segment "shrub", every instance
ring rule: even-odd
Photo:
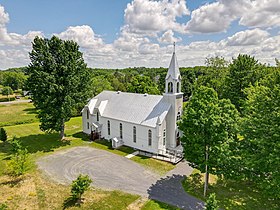
[[[0,203],[0,210],[7,210],[8,208],[8,206],[6,204],[2,203]]]
[[[206,206],[205,207],[206,210],[217,210],[219,209],[217,199],[216,201],[216,197],[215,193],[211,193],[208,198],[206,202]]]
[[[82,175],[80,174],[77,179],[72,182],[71,189],[71,196],[73,200],[80,200],[84,192],[89,188],[92,181],[89,177],[88,175]]]
[[[16,137],[15,135],[11,141],[10,139],[10,144],[12,147],[11,146],[11,151],[14,153],[18,153],[22,148],[22,144],[21,143]]]
[[[5,129],[4,128],[0,128],[0,141],[1,139],[4,143],[7,139],[7,134]]]
[[[28,154],[27,149],[19,149],[11,158],[10,162],[9,163],[10,175],[14,176],[18,176],[22,175],[27,171],[28,167]]]

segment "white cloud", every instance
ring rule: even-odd
[[[230,26],[231,22],[238,18],[239,14],[240,16],[248,6],[248,1],[238,0],[230,0],[232,1],[225,0],[221,0],[216,2],[204,5],[195,10],[191,14],[191,20],[187,24],[186,30],[190,32],[207,33],[224,32]]]
[[[9,17],[8,13],[5,12],[4,7],[0,5],[0,46],[6,46],[4,45],[13,46],[20,46],[24,45],[25,46],[29,46],[31,45],[31,41],[33,40],[35,36],[43,36],[42,32],[38,31],[29,31],[27,34],[23,35],[15,33],[8,33],[6,26],[6,25],[9,21]]]
[[[238,22],[242,25],[253,27],[271,27],[280,26],[280,1],[278,0],[258,0],[254,1],[251,1],[251,3],[249,7],[246,12],[242,15],[240,21]]]
[[[137,33],[152,33],[164,31],[171,29],[175,31],[183,31],[184,25],[176,22],[176,17],[180,17],[185,15],[189,15],[189,11],[186,6],[186,0],[170,0],[172,1],[164,0],[157,1],[149,0],[135,0],[128,4],[125,10],[125,21],[131,31]]]
[[[5,27],[5,26],[9,21],[9,16],[7,12],[6,14],[4,7],[0,5],[0,27]]]
[[[179,38],[174,37],[174,32],[171,30],[166,31],[163,35],[162,33],[162,35],[159,39],[158,37],[158,41],[162,43],[170,43],[168,44],[175,42],[180,42],[182,40],[179,36]]]
[[[149,43],[150,41],[148,38],[142,35],[135,33],[130,32],[128,26],[124,26],[121,30],[121,33],[118,39],[115,40],[113,44],[115,48],[119,49],[123,51],[137,52],[140,45],[142,44]]]
[[[236,46],[256,45],[258,45],[264,41],[265,40],[266,40],[269,35],[270,34],[266,31],[257,28],[252,30],[247,30],[239,32],[228,38],[227,43],[227,45]]]
[[[231,23],[236,20],[239,20],[239,24],[250,27],[264,27],[264,28],[280,26],[280,0],[253,0],[255,1],[247,0],[218,0],[212,3],[204,5],[195,10],[191,14],[191,20],[187,24],[186,30],[190,33],[208,33],[225,32],[229,28]]]
[[[66,29],[68,30],[56,35],[62,39],[67,40],[72,40],[78,43],[81,47],[86,48],[90,48],[96,46],[102,45],[103,44],[103,40],[95,34],[91,27],[87,25],[84,25],[80,26],[71,26]]]

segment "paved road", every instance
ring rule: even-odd
[[[12,104],[23,103],[27,103],[32,101],[30,100],[17,100],[13,101],[1,102],[0,103],[1,104]]]
[[[162,177],[146,169],[142,166],[126,158],[109,152],[88,147],[76,147],[68,150],[59,152],[39,159],[37,163],[39,168],[53,180],[64,184],[68,184],[80,174],[88,174],[93,180],[93,186],[104,189],[112,190],[116,189],[158,200],[177,206],[183,209],[202,209],[200,201],[186,193],[181,186],[181,180],[183,179],[183,175],[188,175],[192,173],[192,168],[188,166],[186,162],[179,163],[176,168]]]

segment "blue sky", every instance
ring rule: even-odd
[[[280,16],[280,0],[257,0],[253,1],[247,0],[159,0],[85,0],[80,1],[68,0],[51,0],[47,1],[25,0],[0,0],[0,69],[29,65],[28,53],[31,49],[31,42],[35,36],[49,37],[56,35],[63,39],[73,39],[80,45],[86,61],[90,67],[112,68],[120,68],[133,66],[166,67],[169,61],[173,41],[177,43],[177,55],[180,66],[186,66],[203,65],[206,57],[215,56],[222,56],[229,60],[241,53],[246,53],[254,56],[261,61],[274,65],[274,57],[279,56],[280,40],[279,36]]]

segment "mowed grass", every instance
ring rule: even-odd
[[[167,173],[169,171],[175,168],[176,166],[171,163],[158,160],[144,156],[138,155],[133,157],[130,159],[142,165],[148,169],[153,171],[161,175],[163,175]]]
[[[30,210],[37,209],[73,209],[91,209],[102,210],[127,209],[128,206],[141,196],[126,193],[119,191],[108,191],[92,188],[84,193],[81,206],[76,206],[66,202],[70,195],[71,187],[50,182],[46,178],[41,176],[37,171],[17,178],[13,178],[6,176],[0,176],[0,203],[5,204],[10,209],[26,209]]]
[[[210,175],[210,183],[208,192],[208,196],[211,193],[215,193],[217,199],[219,203],[219,207],[223,209],[234,210],[269,210],[280,209],[280,205],[279,201],[271,200],[268,198],[261,192],[251,183],[243,181],[239,181],[221,180],[216,176]],[[185,190],[190,194],[201,199],[201,200],[205,200],[203,193],[204,174],[201,174],[196,168],[191,175],[198,174],[202,176],[200,180],[189,178],[185,178],[182,183]]]
[[[165,203],[158,201],[154,200],[151,200],[147,201],[141,209],[144,210],[180,210],[180,208],[175,207]]]
[[[38,121],[38,119],[36,117],[37,113],[32,103],[25,103],[21,102],[23,103],[7,104],[0,104],[0,127],[5,126],[20,124],[24,123],[28,123]]]

